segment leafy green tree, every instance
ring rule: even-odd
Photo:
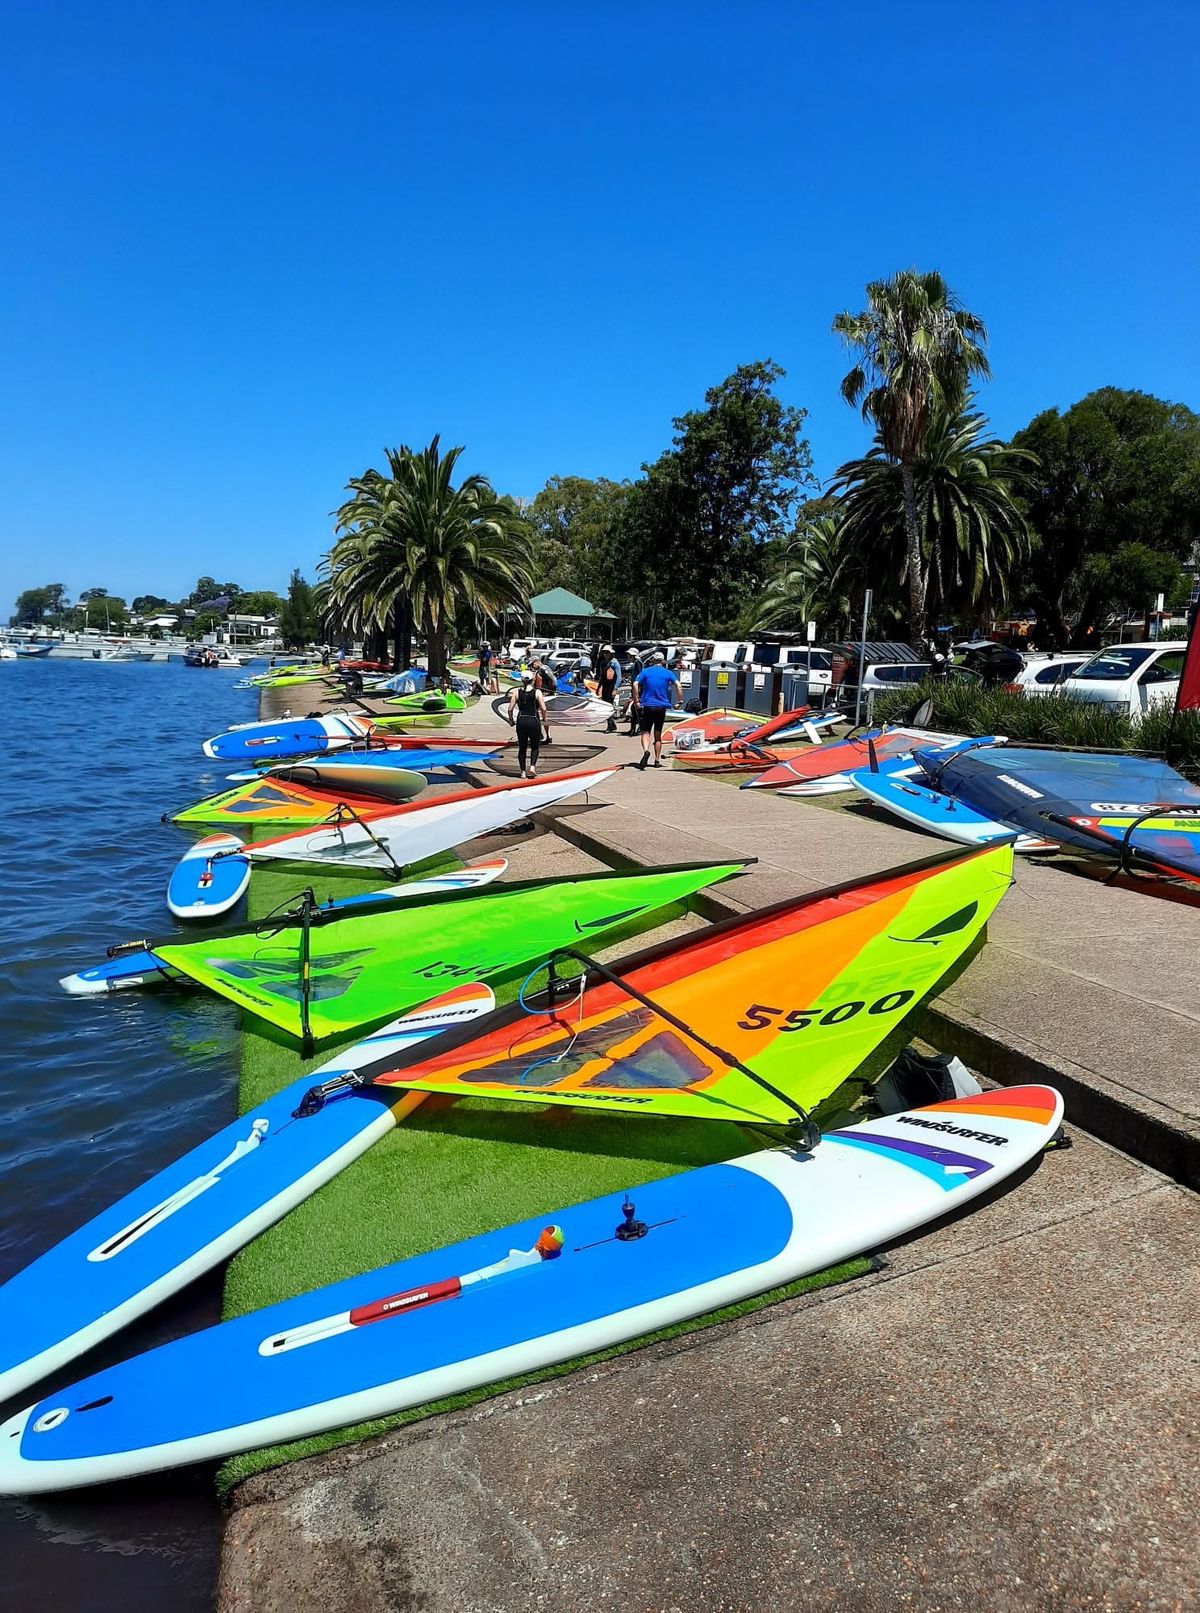
[[[131,609],[134,613],[144,615],[151,615],[164,610],[168,607],[170,602],[164,597],[151,594],[144,594],[134,598],[131,605]]]
[[[388,475],[371,469],[348,484],[352,497],[337,511],[338,540],[323,563],[331,612],[358,631],[401,624],[408,611],[421,625],[428,648],[430,673],[438,676],[445,670],[448,633],[458,610],[465,605],[477,615],[496,620],[505,608],[526,602],[534,576],[534,557],[529,526],[510,500],[498,497],[484,477],[471,474],[455,487],[454,474],[462,447],[443,453],[437,436],[420,452],[404,447],[387,451]]]
[[[559,585],[591,597],[589,590],[594,590],[608,600],[610,577],[604,548],[611,532],[614,510],[624,498],[630,484],[575,476],[551,477],[532,501],[526,513],[532,531],[536,593]]]
[[[297,568],[291,572],[287,596],[279,613],[279,635],[288,649],[303,649],[315,641],[318,630],[318,607],[315,591]]]
[[[742,365],[705,394],[705,409],[688,412],[674,419],[674,447],[644,469],[649,487],[645,496],[659,521],[654,570],[671,588],[669,612],[672,625],[703,631],[710,624],[731,622],[745,600],[754,596],[764,581],[764,546],[790,529],[804,490],[815,486],[809,445],[802,434],[807,411],[783,403],[773,390],[786,373],[771,360]]]
[[[11,626],[39,625],[43,622],[51,608],[51,591],[49,587],[38,587],[25,590],[19,594],[16,601],[16,610],[10,621]]]
[[[808,517],[798,525],[796,537],[788,544],[781,572],[772,578],[757,601],[752,604],[743,625],[746,631],[775,630],[803,631],[808,621],[816,621],[822,638],[837,640],[851,632],[851,603],[862,587],[860,556],[845,534],[841,509],[829,500],[814,501],[822,513]]]
[[[867,308],[856,314],[841,312],[831,327],[858,359],[842,381],[842,396],[876,426],[878,451],[899,466],[906,548],[904,575],[907,592],[910,641],[914,648],[923,647],[926,629],[927,564],[923,558],[914,466],[926,447],[926,434],[934,414],[952,415],[965,405],[971,379],[991,374],[985,350],[987,335],[983,321],[962,307],[940,274],[904,270],[888,279],[867,284]]]
[[[1200,414],[1141,392],[1106,387],[1088,395],[1061,414],[1056,408],[1042,412],[1012,438],[1012,445],[1034,453],[1041,469],[1027,499],[1035,542],[1020,582],[1020,593],[1038,613],[1039,639],[1065,646],[1076,632],[1104,615],[1103,587],[1124,589],[1118,568],[1111,563],[1124,544],[1145,547],[1177,563],[1186,561],[1200,532]],[[1132,608],[1148,608],[1157,587]]]
[[[283,608],[284,604],[282,597],[272,590],[252,590],[239,593],[232,601],[231,607],[237,614],[262,616],[269,618],[276,617]]]
[[[879,431],[871,452],[840,467],[831,486],[841,495],[842,539],[854,549],[866,583],[899,594],[912,565],[909,532],[910,503],[915,510],[924,608],[932,607],[945,619],[983,621],[1004,597],[1007,579],[1029,548],[1028,526],[1020,496],[1037,464],[1031,455],[988,436],[985,416],[964,407],[951,411],[935,408],[928,418],[920,449],[905,468],[887,451]]]
[[[121,632],[126,625],[128,608],[123,598],[109,594],[105,588],[86,590],[79,598],[84,607],[84,623],[86,627],[102,629],[107,632]]]
[[[1109,554],[1091,554],[1081,567],[1079,616],[1082,628],[1112,626],[1121,620],[1148,612],[1160,592],[1168,601],[1180,599],[1181,590],[1181,569],[1177,560],[1169,553],[1140,543],[1121,543]],[[1188,592],[1184,588],[1181,595],[1185,601]]]

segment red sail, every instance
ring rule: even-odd
[[[1177,696],[1176,711],[1200,708],[1200,632],[1194,627],[1189,641]]]

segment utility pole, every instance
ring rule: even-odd
[[[864,680],[866,667],[865,656],[865,644],[867,639],[868,619],[873,600],[873,592],[868,588],[865,593],[860,642],[860,652],[855,709],[855,727],[859,724]]]

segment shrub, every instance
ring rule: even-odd
[[[938,731],[976,736],[991,734],[1003,735],[1016,743],[1032,743],[1084,749],[1143,751],[1163,756],[1187,773],[1200,772],[1200,711],[1185,711],[1174,718],[1170,707],[1156,708],[1137,720],[1059,695],[1035,698],[961,684],[933,682],[875,699],[871,716],[874,723],[911,721],[918,704],[927,698],[933,701],[933,716],[928,726]]]

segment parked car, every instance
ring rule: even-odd
[[[928,662],[867,662],[862,682],[862,695],[864,700],[886,692],[891,692],[919,684],[928,679],[940,676],[949,682],[966,683],[981,687],[985,681],[980,673],[964,666],[945,664],[938,668]],[[838,689],[838,703],[842,708],[853,710],[857,700],[858,682],[855,668],[851,666]]]
[[[533,638],[513,638],[507,646],[507,658],[515,664],[520,664],[535,656],[546,657],[551,653],[553,646],[549,640]]]
[[[1088,659],[1061,684],[1062,693],[1075,700],[1101,705],[1105,709],[1132,717],[1158,706],[1173,704],[1177,696],[1187,648],[1180,642],[1145,641],[1111,646]]]
[[[1023,695],[1029,698],[1043,697],[1061,692],[1062,683],[1077,671],[1089,658],[1086,654],[1062,655],[1045,653],[1029,655],[1022,670],[1010,681],[1003,684],[1003,692]]]

